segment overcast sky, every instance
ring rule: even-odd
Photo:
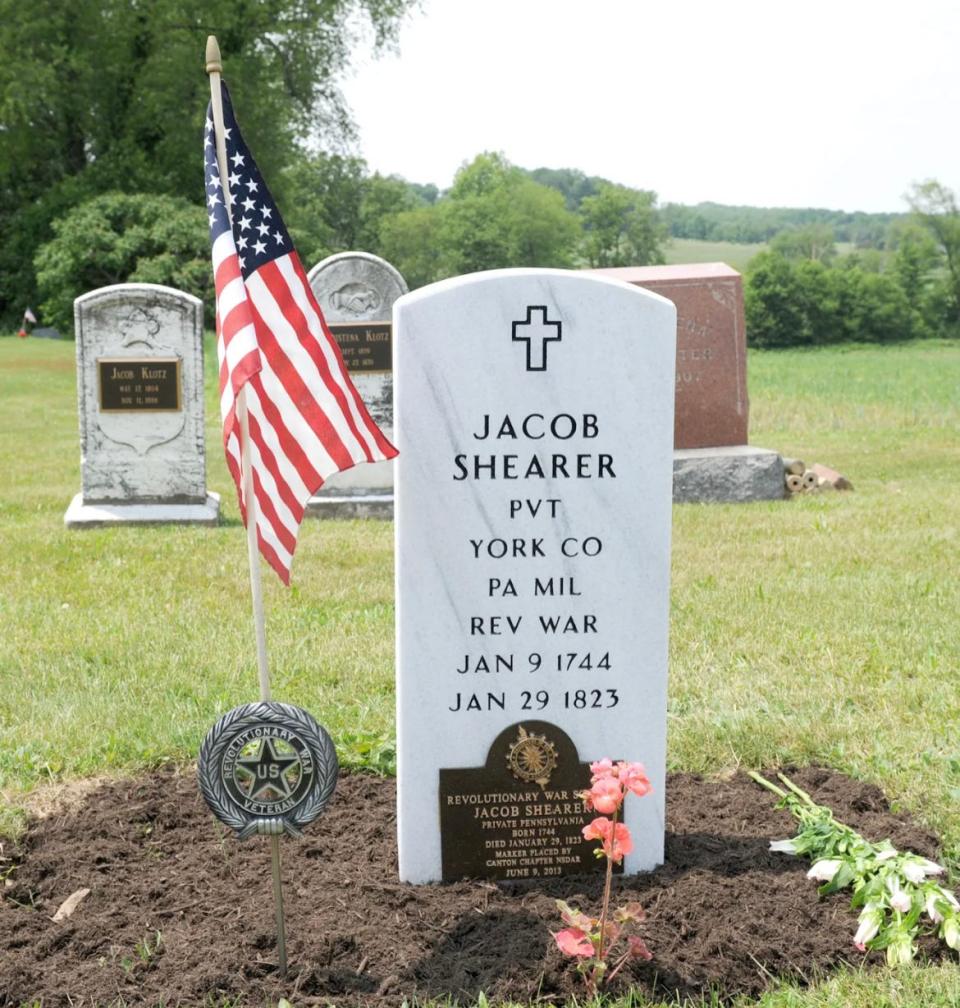
[[[812,206],[847,210],[902,211],[909,183],[931,177],[960,190],[960,4],[955,0],[788,2],[781,0],[658,0],[425,0],[402,28],[398,54],[373,59],[361,52],[343,89],[360,128],[360,152],[373,170],[448,187],[458,166],[484,150],[499,150],[520,167],[572,167],[637,188],[656,190],[662,203],[710,201],[761,206]]]

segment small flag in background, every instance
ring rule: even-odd
[[[286,585],[306,503],[328,477],[361,462],[388,460],[398,454],[372,420],[347,373],[338,348],[327,327],[280,214],[239,131],[226,87],[221,83],[232,224],[228,220],[217,164],[212,110],[209,106],[205,131],[205,179],[215,281],[221,405],[227,463],[238,490],[241,511],[246,522],[236,397],[245,388],[251,442],[250,454],[257,508],[257,533],[260,552]]]
[[[29,336],[29,332],[26,328],[28,324],[35,324],[37,320],[29,306],[23,314],[21,326],[17,334],[19,338],[26,338]]]

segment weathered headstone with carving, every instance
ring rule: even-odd
[[[663,860],[667,647],[676,315],[668,300],[618,282],[557,270],[504,270],[457,278],[410,293],[396,304],[397,515],[398,822],[400,878],[416,883],[476,874],[493,878],[533,878],[581,872],[598,864],[580,833],[586,814],[576,793],[589,785],[589,763],[604,757],[644,762],[655,791],[624,806],[636,847],[625,863],[627,873],[650,869]]]
[[[204,434],[203,329],[202,304],[197,298],[171,288],[150,284],[134,283],[110,286],[87,293],[75,300],[76,351],[81,450],[81,492],[73,499],[64,517],[68,528],[120,523],[217,523],[220,497],[206,490]]]
[[[376,422],[388,440],[392,440],[393,420],[392,308],[395,301],[407,291],[407,285],[398,271],[382,258],[363,252],[345,252],[328,257],[310,270],[308,280],[359,394]],[[323,517],[368,517],[389,518],[393,516],[393,461],[360,466],[334,475],[308,504],[309,513]]]

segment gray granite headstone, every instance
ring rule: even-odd
[[[377,256],[362,252],[346,252],[327,257],[308,272],[308,280],[334,338],[337,342],[352,380],[371,415],[389,441],[393,439],[392,306],[408,289],[404,279],[392,265]],[[321,517],[366,517],[389,518],[393,516],[393,460],[355,467],[331,477],[308,505],[308,512]]]
[[[113,524],[193,523],[212,524],[218,520],[219,496],[206,490],[204,434],[203,316],[201,300],[181,291],[154,284],[132,283],[108,286],[83,295],[74,302],[81,451],[81,492],[75,496],[64,517],[68,528]]]

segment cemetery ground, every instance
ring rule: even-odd
[[[263,1005],[285,994],[296,1004],[397,1004],[416,986],[419,998],[475,1003],[481,988],[494,1000],[562,999],[577,989],[572,967],[551,948],[552,896],[597,898],[596,884],[560,880],[539,888],[464,882],[411,893],[395,879],[391,784],[372,774],[351,773],[304,841],[285,841],[292,977],[284,986],[271,975],[273,926],[266,849],[224,836],[198,798],[190,769],[202,738],[221,712],[257,696],[245,547],[219,444],[212,347],[207,348],[208,485],[223,494],[224,523],[216,529],[164,528],[65,531],[62,514],[79,484],[74,347],[68,343],[4,340],[0,342],[0,542],[0,772],[5,900],[0,912],[0,1004],[151,1004]],[[751,442],[843,471],[857,489],[764,504],[674,508],[668,743],[668,865],[635,885],[650,914],[645,937],[655,960],[638,968],[636,992],[615,1004],[711,1004],[717,997],[769,1008],[954,1005],[960,996],[957,958],[925,945],[931,960],[895,971],[851,948],[856,918],[843,894],[819,903],[801,860],[766,853],[766,839],[791,835],[791,821],[737,770],[814,765],[841,772],[798,771],[798,778],[874,841],[885,836],[960,869],[960,699],[957,692],[960,522],[960,345],[927,343],[750,354]],[[271,577],[265,583],[274,695],[309,709],[332,734],[345,768],[389,773],[394,758],[392,526],[387,522],[305,522],[289,592]],[[49,922],[60,902],[83,885],[94,890],[68,922]],[[202,998],[189,993],[189,982],[209,984]]]

